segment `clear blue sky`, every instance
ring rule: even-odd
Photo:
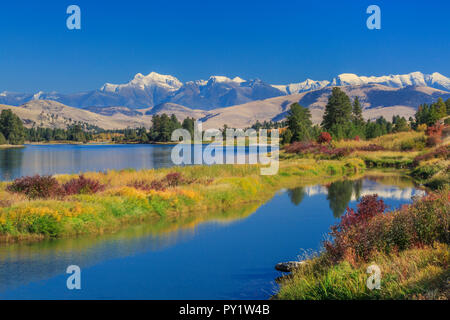
[[[430,73],[436,71],[450,77],[450,1],[444,0],[410,1],[350,0],[335,1],[237,0],[217,1],[213,0],[127,1],[60,0],[56,1],[2,1],[0,8],[0,92],[4,90],[22,92],[46,91],[73,92],[98,88],[105,82],[123,83],[139,72],[146,74],[152,71],[176,76],[182,81],[206,78],[212,75],[240,76],[245,79],[258,78],[273,84],[298,82],[308,78],[319,80],[328,79],[340,73],[349,72],[364,75],[375,75],[405,73],[416,71]],[[79,4],[82,14],[82,30],[72,32],[66,28],[66,7],[71,4]],[[366,9],[371,3],[381,7],[382,30],[368,30],[366,26]]]

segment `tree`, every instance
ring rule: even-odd
[[[287,144],[291,143],[293,136],[292,131],[288,128],[285,130],[284,130],[281,136],[282,145],[283,144]]]
[[[7,141],[3,134],[0,132],[0,145],[8,144],[7,143]]]
[[[339,87],[334,87],[331,94],[328,99],[328,102],[325,109],[325,113],[321,124],[324,129],[329,132],[335,137],[339,139],[346,137],[351,126],[352,105],[350,100],[348,96]]]
[[[311,139],[311,133],[312,127],[311,114],[309,109],[303,107],[297,103],[293,103],[290,107],[287,117],[288,129],[292,132],[292,137],[291,141],[302,141]]]
[[[404,117],[396,116],[393,117],[393,122],[394,126],[393,128],[393,132],[399,132],[408,131],[410,128],[407,121]]]
[[[188,131],[189,131],[190,134],[192,139],[194,138],[194,130],[195,120],[196,119],[187,117],[187,118],[184,119],[182,124],[182,128]]]
[[[447,116],[447,108],[446,104],[443,100],[442,97],[439,97],[436,103],[435,102],[436,106],[439,116],[439,118],[443,118]]]
[[[1,112],[0,117],[0,131],[9,144],[17,145],[18,144],[23,144],[25,139],[25,129],[21,120],[18,116],[13,113],[10,109],[6,109]]]
[[[352,114],[353,118],[353,122],[355,125],[356,126],[361,126],[364,124],[364,120],[362,114],[362,108],[360,103],[358,97],[355,97],[353,104]]]

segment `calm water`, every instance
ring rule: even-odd
[[[135,169],[168,167],[173,166],[171,159],[171,152],[174,145],[28,145],[24,148],[20,148],[0,149],[0,180],[11,180],[19,177],[38,174],[42,175],[53,174],[76,173],[90,171],[104,171],[108,169],[116,169],[135,168]],[[247,154],[250,152],[249,148],[239,147],[236,149],[238,154]],[[194,151],[192,151],[192,157],[194,157]]]
[[[36,244],[0,246],[0,299],[52,299],[56,298],[69,299],[268,299],[276,289],[275,278],[281,274],[274,269],[275,264],[282,261],[294,260],[305,250],[318,250],[330,225],[334,224],[349,204],[353,208],[358,197],[365,194],[378,193],[392,209],[410,201],[413,195],[422,193],[409,182],[398,179],[367,178],[359,181],[343,181],[324,186],[319,185],[289,190],[282,190],[263,206],[250,205],[226,212],[212,212],[205,216],[195,215],[176,222],[164,221],[155,225],[143,225],[126,229],[115,235],[48,241]],[[66,288],[66,267],[73,264],[80,265],[82,272],[82,290],[72,292]]]

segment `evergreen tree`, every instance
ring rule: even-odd
[[[324,129],[338,139],[346,137],[351,127],[352,104],[348,96],[338,87],[334,87],[331,94],[328,99],[328,102],[325,109],[325,113],[321,124]]]
[[[446,104],[441,97],[439,97],[436,103],[436,107],[439,114],[439,118],[443,118],[447,116],[447,108]]]
[[[292,134],[292,138],[291,141],[302,141],[311,139],[311,131],[312,127],[311,116],[309,109],[303,107],[297,103],[295,103],[290,106],[290,110],[288,112],[287,119],[288,127]]]
[[[7,141],[3,134],[0,132],[0,145],[8,144],[7,143]]]
[[[356,124],[354,125],[359,127],[362,126],[364,124],[364,120],[362,114],[362,108],[360,103],[358,97],[355,97],[353,104],[352,114],[353,118],[353,123]]]
[[[9,144],[15,145],[24,143],[25,135],[25,129],[21,120],[18,116],[13,113],[10,109],[6,109],[1,112],[0,117],[0,131]]]
[[[188,131],[189,131],[190,135],[193,140],[194,136],[194,132],[195,120],[194,118],[189,118],[189,117],[184,119],[182,124],[182,128]]]

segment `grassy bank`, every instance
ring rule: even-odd
[[[246,203],[262,204],[269,199],[281,188],[311,183],[330,182],[346,175],[353,175],[365,169],[364,161],[350,158],[343,160],[329,160],[299,159],[280,162],[280,169],[277,175],[269,176],[260,176],[260,167],[256,165],[233,165],[195,166],[153,170],[127,170],[92,173],[86,173],[83,178],[95,182],[96,194],[87,188],[75,189],[82,181],[76,175],[61,175],[56,177],[56,185],[50,178],[37,185],[27,185],[27,189],[20,189],[19,183],[13,191],[10,183],[0,183],[0,237],[2,241],[35,240],[85,234],[99,234],[116,230],[124,225],[145,220],[156,223],[165,220],[175,219],[189,215],[195,216],[202,212],[213,212],[239,206]],[[60,193],[61,186],[65,187],[66,193]],[[67,192],[73,190],[77,192]]]
[[[382,202],[373,197],[363,198],[356,211],[349,210],[341,219],[340,223],[330,229],[331,241],[324,242],[324,248],[320,255],[309,259],[289,276],[281,280],[280,289],[275,298],[282,299],[450,299],[449,279],[450,245],[449,225],[450,219],[450,189],[446,188],[438,192],[432,193],[408,206],[395,211],[384,213],[385,208]],[[370,290],[366,284],[369,276],[366,269],[375,263],[380,269],[381,285],[379,289]]]

